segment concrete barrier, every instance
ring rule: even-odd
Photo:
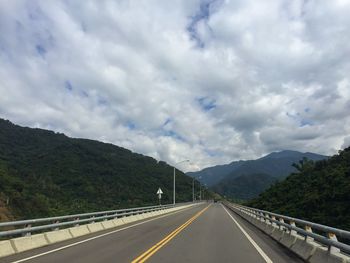
[[[265,222],[258,220],[260,221],[258,221],[256,226],[260,229],[263,230],[265,228],[266,224]]]
[[[316,250],[309,260],[310,263],[349,263],[350,261],[348,257],[340,253],[330,253],[327,248],[321,247],[317,248],[316,249]]]
[[[129,222],[133,222],[138,221],[138,219],[136,215],[133,215],[128,217]]]
[[[21,252],[40,247],[45,246],[49,244],[48,240],[46,239],[44,234],[36,234],[34,235],[28,236],[12,239],[11,241],[16,251],[17,252]]]
[[[272,232],[271,236],[277,241],[280,241],[283,237],[285,233],[285,232],[279,229],[277,229],[273,232]]]
[[[141,220],[147,218],[169,213],[183,209],[184,209],[197,204],[193,204],[184,206],[161,210],[161,211],[148,212],[141,214],[120,218],[105,221],[72,227],[65,229],[48,232],[41,234],[31,235],[33,236],[15,238],[10,240],[0,241],[0,258],[36,248],[63,241],[77,237],[83,236],[91,233],[100,231],[106,229],[110,229],[128,223]]]
[[[104,229],[109,229],[115,227],[115,225],[113,221],[114,220],[105,220],[107,221],[102,221],[101,223]]]
[[[59,230],[45,233],[45,236],[49,242],[50,243],[55,243],[67,240],[73,238],[73,237],[69,231],[68,229],[62,229],[64,230]]]
[[[315,242],[302,240],[298,238],[294,244],[292,245],[290,249],[306,261],[315,253],[317,247],[322,247],[316,243]]]
[[[282,244],[286,247],[289,248],[293,245],[294,245],[294,244],[298,238],[296,235],[289,233],[285,233],[281,239],[280,242]]]
[[[99,222],[95,223],[87,224],[87,226],[90,232],[92,233],[97,232],[103,230],[104,230],[104,228],[101,222]]]
[[[136,215],[135,216],[137,220],[141,220],[145,218],[140,214]]]
[[[0,241],[0,258],[3,257],[11,255],[15,253],[15,251],[11,244],[12,243],[8,240],[4,241]]]
[[[115,226],[119,226],[125,224],[125,221],[124,223],[123,218],[119,218],[112,220]]]
[[[150,216],[150,214],[148,213],[143,213],[142,215],[144,219],[151,217]]]
[[[137,220],[135,216],[134,215],[132,216],[124,217],[123,220],[125,223],[129,223],[133,222]]]
[[[263,230],[266,234],[271,235],[276,229],[277,228],[270,224],[265,224],[265,228],[264,226]]]
[[[73,237],[79,237],[90,233],[90,232],[86,225],[82,225],[80,226],[72,227],[68,229],[70,233]]]
[[[258,228],[277,241],[292,251],[307,262],[314,263],[350,263],[350,257],[344,254],[335,252],[330,253],[327,248],[315,242],[311,239],[305,241],[305,237],[296,234],[292,234],[288,231],[279,229],[277,226],[273,226],[271,223],[267,223],[251,216],[241,211],[234,207],[231,207],[231,211],[232,210],[253,225]]]

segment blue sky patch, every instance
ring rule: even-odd
[[[313,126],[313,122],[309,120],[303,119],[300,121],[300,126],[299,124],[300,127],[309,126]]]
[[[206,149],[204,150],[207,155],[211,157],[214,157],[220,155],[216,152],[208,149]]]
[[[188,27],[187,26],[187,31],[189,32],[191,39],[195,41],[196,42],[198,47],[203,48],[204,48],[205,44],[203,40],[200,37],[197,31],[197,24],[202,20],[208,20],[210,13],[210,5],[212,1],[208,1],[210,2],[202,2],[200,5],[199,12],[195,14],[195,15],[191,17],[191,21]]]
[[[81,93],[82,96],[86,98],[89,97],[88,93],[86,91],[82,90]]]
[[[36,44],[36,50],[39,55],[44,58],[46,53],[47,53],[47,51],[42,45],[38,44],[37,46]]]
[[[167,118],[163,125],[162,124],[163,127],[167,125],[172,122],[171,118]]]
[[[207,97],[202,97],[198,99],[197,100],[197,101],[202,109],[202,110],[207,111],[209,111],[216,108],[217,107],[216,102],[214,99],[211,99]]]
[[[126,125],[129,130],[135,130],[136,128],[136,124],[134,122],[130,121],[128,121]]]
[[[171,137],[178,140],[183,141],[185,141],[183,137],[176,133],[175,131],[171,130],[163,130],[162,133],[162,135],[167,137]]]
[[[71,91],[73,90],[73,87],[69,80],[66,80],[64,85],[66,90]]]
[[[108,101],[105,99],[100,97],[97,102],[99,106],[104,106],[108,105]]]
[[[199,48],[203,48],[205,47],[205,43],[204,42],[200,37],[197,31],[197,24],[202,20],[206,21],[209,19],[210,15],[217,6],[221,4],[222,0],[204,0],[206,1],[201,1],[199,8],[199,10],[195,15],[191,16],[191,21],[188,26],[187,30],[189,33],[192,40],[194,40]],[[208,25],[208,29],[211,30],[211,29]]]

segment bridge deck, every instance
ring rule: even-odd
[[[6,258],[2,258],[0,262],[13,262],[19,260],[23,262],[73,262],[77,263],[102,262],[131,262],[138,258],[135,262],[185,262],[281,262],[303,262],[276,242],[233,213],[227,210],[220,204],[211,204],[205,209],[209,204],[194,207],[173,214],[124,225],[111,231],[100,232],[95,234],[19,254]]]

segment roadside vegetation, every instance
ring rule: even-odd
[[[329,159],[315,162],[305,159],[294,165],[298,172],[292,174],[282,181],[276,183],[264,192],[257,198],[245,203],[245,205],[311,221],[343,229],[350,230],[350,147],[340,152]]]

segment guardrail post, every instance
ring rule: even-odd
[[[286,230],[284,229],[286,228],[282,225],[279,225],[279,229],[282,231]],[[279,222],[283,223],[281,224],[285,223],[283,218],[279,218]]]
[[[77,218],[74,218],[74,221],[79,221],[79,217],[75,217]],[[75,227],[79,226],[79,222],[78,222],[73,226],[77,226]]]
[[[248,210],[249,212],[249,216],[253,217],[254,214],[252,210]]]
[[[55,231],[59,230],[59,227],[55,227],[51,230]],[[51,223],[55,224],[59,223],[59,221],[57,220]]]
[[[266,224],[270,224],[272,222],[268,219],[270,218],[269,214],[266,214],[265,212],[265,222]]]
[[[275,216],[271,216],[271,225],[273,226],[277,226],[277,224],[272,220],[276,220],[276,217]]]
[[[333,246],[328,246],[328,251],[331,253],[340,253],[340,249]],[[327,237],[331,240],[336,241],[338,241],[336,235],[332,233],[327,233]]]
[[[305,227],[304,227],[306,231],[312,233],[313,232],[311,227],[306,225]],[[314,240],[314,238],[307,236],[305,236],[305,241],[309,242]]]
[[[21,236],[31,236],[31,232],[29,231],[27,232],[26,232]],[[26,226],[25,224],[25,228],[29,228],[30,229],[31,228],[31,224],[27,224]]]
[[[297,235],[297,232],[295,230],[291,229],[290,232],[291,235]],[[290,221],[290,225],[294,227],[296,227],[296,225],[294,221]]]
[[[259,217],[260,221],[265,222],[264,214],[262,212],[258,213],[260,214],[260,219]]]

